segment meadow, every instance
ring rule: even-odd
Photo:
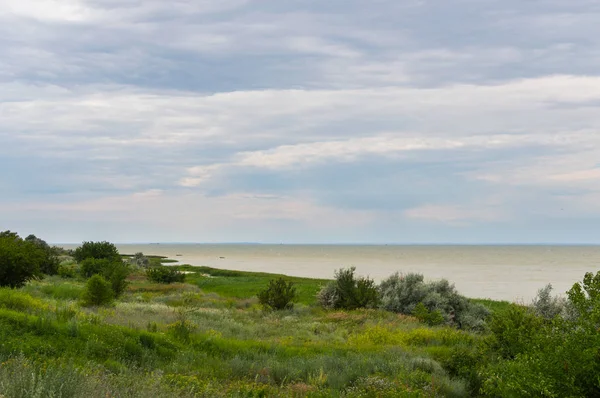
[[[78,264],[69,256],[63,256],[56,275],[33,278],[19,288],[0,288],[0,397],[24,397],[429,397],[506,396],[588,396],[598,389],[598,381],[588,376],[598,372],[597,317],[583,320],[581,308],[577,326],[557,316],[565,303],[549,296],[540,298],[534,308],[500,301],[466,299],[476,308],[485,308],[485,323],[472,330],[437,317],[435,327],[429,318],[386,310],[385,298],[375,307],[354,309],[324,308],[318,293],[332,281],[261,273],[222,270],[207,267],[169,266],[186,274],[184,282],[158,283],[150,279],[150,270],[170,261],[156,257],[143,267],[129,264],[125,290],[107,305],[94,306],[84,301],[92,279],[84,277],[85,260]],[[275,311],[261,306],[256,295],[277,277],[294,284],[296,292],[293,308]],[[435,285],[439,289],[423,301],[439,300],[439,292],[451,290],[446,282]],[[579,301],[583,309],[591,307],[584,293]],[[584,281],[584,288],[600,282],[600,278]],[[417,285],[401,285],[402,289],[415,289]],[[411,278],[396,277],[399,284]],[[385,296],[385,285],[376,288]]]
[[[453,347],[471,344],[481,336],[447,327],[427,327],[412,317],[380,310],[328,311],[316,305],[316,293],[326,281],[303,278],[288,278],[298,286],[298,299],[293,309],[282,311],[263,311],[255,295],[274,275],[185,266],[180,268],[187,272],[185,283],[161,284],[148,281],[142,269],[130,274],[126,293],[111,307],[84,307],[79,304],[85,284],[82,279],[53,276],[30,282],[20,289],[0,288],[0,391],[6,397],[95,396],[180,396],[184,397],[253,396],[468,396],[466,381],[451,377],[437,360],[450,355]]]

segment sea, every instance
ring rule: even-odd
[[[369,276],[378,282],[395,273],[419,273],[424,275],[426,280],[436,280],[444,278],[454,283],[459,292],[469,297],[528,303],[534,298],[538,290],[551,283],[556,294],[563,294],[575,283],[581,280],[586,272],[596,272],[600,270],[600,246],[532,245],[494,245],[490,246],[436,245],[293,245],[261,244],[118,244],[117,247],[122,254],[141,252],[147,255],[161,255],[185,264],[235,270],[264,272],[316,278],[332,279],[336,270],[342,268],[355,267],[357,275]],[[74,248],[78,245],[63,245],[66,248]]]

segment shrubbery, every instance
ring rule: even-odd
[[[147,268],[150,264],[148,257],[144,256],[143,252],[139,252],[134,254],[134,256],[129,259],[129,261],[131,265],[143,268]]]
[[[281,310],[293,308],[293,301],[296,297],[296,289],[291,281],[287,282],[282,276],[280,278],[270,281],[268,287],[258,293],[258,298],[261,305],[266,308],[274,310]]]
[[[379,289],[381,296],[381,307],[389,311],[410,315],[415,315],[416,309],[419,317],[426,319],[428,323],[448,323],[464,329],[481,330],[486,329],[486,319],[489,315],[489,310],[482,305],[473,303],[456,291],[454,285],[445,280],[426,282],[421,274],[409,274],[405,275],[395,274],[381,282]],[[442,322],[436,314],[442,315]]]
[[[531,307],[526,307],[514,305],[510,310],[494,314],[490,327],[492,337],[488,346],[490,351],[500,357],[497,361],[491,361],[483,367],[480,363],[481,393],[492,396],[600,396],[600,380],[597,376],[600,372],[600,335],[597,330],[600,325],[600,272],[595,275],[588,272],[581,283],[576,283],[567,293],[567,299],[551,298],[549,286],[539,292]]]
[[[120,260],[87,258],[81,262],[80,267],[81,274],[86,277],[91,277],[94,275],[101,275],[111,284],[115,297],[119,297],[125,290],[128,284],[126,279],[130,272],[129,267]]]
[[[104,279],[101,275],[93,275],[87,282],[85,290],[84,289],[82,300],[84,305],[89,306],[98,306],[110,304],[113,301],[114,293],[109,282]]]
[[[414,309],[412,314],[418,319],[422,322],[426,323],[431,326],[435,326],[444,323],[445,319],[440,310],[436,309],[431,312],[421,301]]]
[[[146,269],[146,275],[150,281],[157,283],[163,283],[168,284],[177,282],[182,283],[185,279],[185,274],[182,273],[173,268],[166,266],[157,266]]]
[[[121,257],[115,245],[109,242],[104,241],[100,242],[93,242],[85,242],[73,252],[73,256],[77,262],[81,262],[86,259],[92,258],[97,259],[105,259],[113,261],[120,261]]]
[[[130,273],[129,267],[125,264],[121,262],[113,262],[103,270],[102,274],[105,278],[110,284],[115,296],[115,297],[119,297],[123,294],[129,283],[127,279]]]
[[[361,308],[376,308],[379,302],[379,295],[374,281],[365,277],[354,277],[355,267],[350,268],[337,270],[335,274],[335,281],[330,282],[322,288],[317,297],[320,304],[326,308],[351,310]]]
[[[531,305],[532,310],[538,315],[546,319],[552,319],[558,316],[568,316],[571,312],[567,300],[561,297],[552,297],[552,285],[548,284],[543,288],[539,290]]]
[[[66,279],[69,278],[75,278],[77,274],[77,269],[75,264],[73,263],[62,263],[64,264],[59,264],[57,274],[61,277]]]

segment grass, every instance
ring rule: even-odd
[[[187,282],[194,284],[206,292],[213,292],[223,296],[241,299],[255,297],[260,290],[265,288],[270,280],[280,276],[295,284],[297,292],[297,302],[308,305],[314,304],[316,295],[319,290],[329,280],[294,277],[276,274],[225,270],[202,266],[200,267],[186,265],[177,267],[179,270],[190,272],[186,277]]]
[[[470,299],[472,302],[481,304],[488,308],[493,312],[505,311],[515,305],[516,304],[506,301],[499,301],[488,299]]]
[[[20,290],[0,289],[0,393],[6,397],[104,397],[108,396],[131,397],[284,397],[443,396],[460,397],[469,395],[466,381],[452,376],[442,365],[456,347],[475,345],[483,336],[446,327],[429,328],[414,318],[380,310],[326,311],[316,305],[316,293],[326,280],[284,277],[296,284],[299,296],[294,309],[276,312],[264,312],[258,304],[256,293],[279,275],[225,270],[203,267],[179,266],[187,272],[185,284],[151,284],[140,270],[129,277],[130,284],[124,296],[111,307],[83,308],[78,301],[85,281],[53,277],[30,283]],[[499,309],[506,307],[504,303],[485,301],[485,305]]]

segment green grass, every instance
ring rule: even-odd
[[[467,382],[453,375],[443,364],[452,363],[454,349],[476,346],[483,336],[446,327],[430,328],[413,318],[380,310],[326,311],[316,305],[316,293],[327,280],[285,277],[296,284],[299,297],[293,310],[266,312],[259,306],[256,293],[279,275],[225,270],[203,267],[179,266],[187,272],[186,283],[169,285],[150,283],[141,269],[129,277],[130,285],[124,295],[112,306],[97,308],[83,308],[78,300],[85,281],[53,277],[30,283],[20,290],[0,289],[0,392],[5,398],[33,396],[146,397],[287,397],[440,396],[461,397],[469,395]],[[476,300],[495,309],[507,307],[504,303]]]
[[[506,301],[499,301],[488,299],[471,299],[472,302],[481,304],[485,306],[491,310],[493,312],[504,311],[510,308],[516,304]]]
[[[293,281],[297,290],[297,302],[308,305],[314,304],[316,300],[316,295],[322,286],[328,282],[328,280],[293,277],[277,274],[224,270],[201,266],[199,267],[186,265],[177,267],[177,268],[183,271],[194,272],[186,275],[186,282],[195,284],[204,291],[216,293],[225,297],[244,299],[256,297],[257,293],[268,285],[269,281],[280,276],[284,277],[288,281]]]

